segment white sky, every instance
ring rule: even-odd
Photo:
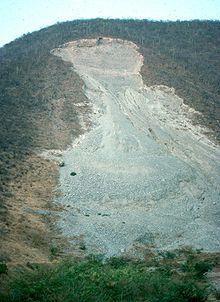
[[[178,20],[207,19],[220,20],[220,0],[0,0],[0,46],[11,41],[25,33],[34,31],[55,23],[68,20],[94,18],[100,17],[107,18],[134,18],[143,19],[166,20]]]

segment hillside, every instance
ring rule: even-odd
[[[45,215],[45,213],[58,211],[61,206],[52,204],[52,199],[62,193],[57,190],[59,171],[58,164],[38,155],[44,150],[64,149],[71,144],[72,140],[82,134],[91,127],[91,119],[92,109],[90,101],[83,89],[85,84],[76,69],[73,71],[71,62],[53,55],[51,51],[68,42],[80,39],[87,39],[103,37],[117,38],[135,43],[139,48],[144,60],[140,72],[144,84],[148,86],[157,85],[163,85],[174,88],[177,96],[183,98],[184,104],[198,111],[193,116],[192,125],[200,125],[205,128],[206,134],[213,143],[217,144],[219,140],[219,102],[220,56],[219,52],[220,40],[220,22],[209,21],[175,22],[162,22],[126,20],[98,20],[75,21],[58,24],[24,36],[14,41],[0,49],[0,88],[1,128],[0,132],[1,176],[1,213],[1,240],[3,244],[1,248],[0,260],[13,264],[32,262],[42,263],[60,256],[66,243],[64,239],[53,230],[54,215]],[[70,251],[82,258],[85,246],[81,243]],[[186,169],[178,164],[178,169]],[[83,69],[86,76],[91,75]],[[199,186],[205,185],[203,179]],[[124,70],[129,69],[129,62]],[[139,135],[134,131],[134,137]],[[190,173],[187,167],[186,174]],[[187,175],[184,181],[188,182]],[[180,110],[180,115],[177,119],[182,117]]]

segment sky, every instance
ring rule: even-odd
[[[26,33],[31,32],[56,23],[68,20],[94,18],[100,17],[107,18],[131,18],[140,19],[163,20],[189,20],[196,19],[205,20],[209,19],[216,20],[220,20],[220,0],[0,0],[0,47]]]

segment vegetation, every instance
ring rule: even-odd
[[[178,95],[182,97],[186,103],[202,113],[197,121],[209,127],[213,138],[219,140],[220,136],[219,126],[220,64],[219,52],[220,40],[220,21],[155,22],[146,20],[108,20],[96,19],[60,23],[30,34],[25,35],[0,49],[0,178],[0,239],[2,243],[0,250],[0,260],[23,262],[31,259],[37,261],[46,261],[46,255],[51,256],[50,246],[52,241],[42,219],[38,219],[27,211],[27,207],[38,208],[47,208],[53,196],[56,183],[57,167],[49,162],[36,155],[36,150],[63,148],[70,143],[72,138],[77,136],[83,131],[79,122],[79,113],[85,117],[85,123],[89,124],[90,105],[82,90],[83,83],[68,63],[64,62],[59,58],[51,55],[50,51],[62,44],[75,39],[108,36],[130,40],[138,45],[145,58],[142,75],[146,85],[162,84],[174,87]],[[76,103],[83,104],[75,107]]]
[[[57,99],[65,94],[69,97],[73,91],[75,95],[81,93],[76,84],[80,80],[75,74],[71,84],[76,85],[72,91],[67,90],[63,93],[60,89],[62,80],[67,79],[71,76],[68,71],[67,64],[61,63],[59,59],[50,55],[50,50],[64,43],[74,39],[105,36],[112,36],[133,41],[139,45],[145,58],[145,63],[142,73],[148,85],[163,84],[176,88],[178,94],[183,97],[185,101],[205,115],[205,121],[215,130],[219,116],[218,108],[219,102],[219,77],[220,69],[219,50],[220,22],[216,21],[155,22],[144,20],[140,21],[130,20],[107,20],[97,19],[60,23],[22,37],[7,45],[0,50],[2,88],[4,92],[3,98],[15,99],[15,97],[23,100],[23,110],[31,112],[37,109],[39,114],[48,109],[47,102],[51,99]],[[30,119],[23,118],[22,123],[30,123]]]
[[[78,76],[70,69],[70,65],[51,55],[50,51],[61,44],[75,39],[108,36],[131,40],[139,45],[145,59],[142,74],[147,85],[164,84],[175,88],[178,95],[184,98],[185,102],[203,114],[198,117],[200,122],[214,130],[214,137],[219,141],[219,104],[220,57],[219,53],[220,39],[220,22],[215,21],[156,22],[144,20],[109,20],[98,19],[94,20],[82,20],[60,23],[30,34],[25,35],[0,49],[0,108],[1,112],[0,121],[1,125],[0,136],[1,171],[0,180],[1,190],[6,197],[11,194],[7,189],[7,183],[13,178],[17,177],[16,172],[24,169],[26,156],[31,148],[58,148],[63,147],[71,141],[71,137],[78,135],[81,130],[78,118],[79,109],[73,103],[84,102],[85,106],[79,110],[85,115],[90,111],[87,100],[82,91],[82,83]]]
[[[62,262],[52,266],[36,266],[32,271],[24,270],[16,274],[10,281],[7,294],[1,296],[3,302],[21,302],[25,301],[34,302],[49,302],[54,301],[59,302],[74,302],[89,301],[93,302],[128,301],[169,302],[206,301],[212,290],[207,281],[206,274],[213,267],[214,262],[209,259],[201,260],[201,253],[189,251],[176,252],[172,258],[167,254],[153,256],[144,261],[137,261],[120,258],[113,258],[104,263],[96,257],[91,257],[85,260],[78,262],[70,260]]]

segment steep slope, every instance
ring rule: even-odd
[[[58,166],[37,156],[44,149],[58,149],[66,146],[89,126],[90,105],[82,90],[83,82],[77,74],[70,69],[71,65],[52,55],[50,51],[62,44],[80,38],[97,38],[104,35],[133,41],[140,47],[140,51],[144,57],[144,63],[141,70],[144,83],[149,86],[162,84],[175,88],[178,95],[183,98],[184,102],[202,113],[197,115],[195,120],[209,127],[208,134],[213,140],[218,139],[219,131],[219,66],[220,22],[157,22],[125,20],[98,20],[73,21],[55,25],[31,34],[26,35],[0,49],[0,93],[1,127],[0,131],[1,179],[1,238],[3,245],[2,259],[8,259],[18,261],[28,259],[39,261],[46,260],[52,244],[53,235],[48,237],[44,234],[47,229],[44,216],[36,215],[37,211],[31,213],[31,209],[38,210],[47,209],[53,197],[58,175]],[[82,124],[81,116],[86,117]],[[44,249],[43,255],[37,256]]]
[[[193,110],[186,106],[173,90],[163,86],[145,87],[139,72],[144,61],[135,44],[117,39],[104,38],[100,40],[94,39],[71,42],[51,52],[72,63],[75,71],[79,74],[85,83],[85,94],[91,102],[94,112],[92,130],[63,154],[65,165],[61,170],[60,178],[62,194],[58,201],[65,207],[59,224],[65,236],[69,236],[72,243],[76,245],[80,238],[84,238],[84,244],[89,253],[94,252],[104,253],[108,256],[118,255],[122,252],[127,252],[136,244],[141,242],[156,248],[169,249],[192,245],[193,247],[216,252],[220,250],[218,213],[220,209],[218,203],[220,192],[219,188],[220,178],[220,149],[205,137],[201,128],[192,125],[188,117],[192,114]],[[71,171],[75,171],[76,175],[72,178]],[[74,234],[75,240],[71,239]]]

